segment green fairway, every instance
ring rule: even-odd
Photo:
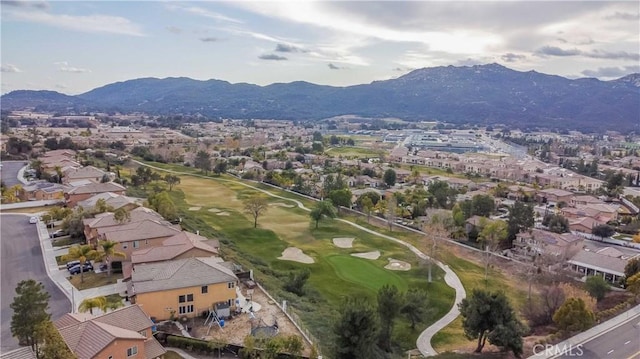
[[[326,259],[335,271],[336,275],[345,281],[360,285],[375,291],[379,290],[384,284],[395,285],[401,291],[407,291],[407,283],[401,277],[389,270],[380,267],[374,264],[370,260],[350,256],[338,255],[326,257]]]

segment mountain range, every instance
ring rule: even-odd
[[[586,131],[640,131],[640,73],[632,74],[616,80],[602,81],[592,78],[571,79],[532,71],[524,72],[512,70],[497,64],[456,67],[452,66],[418,69],[394,79],[344,87],[318,85],[306,82],[277,83],[265,86],[242,83],[233,84],[219,80],[200,81],[188,78],[143,78],[110,84],[76,96],[70,96],[52,91],[17,90],[0,97],[0,106],[5,110],[32,108],[39,110],[59,111],[140,112],[157,115],[198,114],[213,118],[238,118],[311,120],[349,114],[375,118],[394,117],[411,121],[434,120],[460,124],[502,124],[524,128],[575,129]]]

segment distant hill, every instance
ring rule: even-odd
[[[144,78],[110,84],[76,96],[70,96],[48,91],[15,91],[0,97],[2,109],[15,109],[24,107],[75,108],[85,111],[99,111],[144,112],[152,114],[200,114],[212,117],[235,118],[292,119],[318,119],[340,115],[351,114],[370,117],[397,117],[411,121],[426,120],[437,120],[455,123],[488,124],[507,124],[519,127],[559,128],[598,131],[614,129],[621,131],[640,130],[640,74],[632,74],[613,81],[601,81],[593,78],[571,79],[530,71],[521,73],[496,64],[466,67],[451,66],[419,69],[394,79],[347,87],[322,86],[304,82],[280,83],[263,86],[242,83],[234,84],[218,80],[199,81],[187,78]]]

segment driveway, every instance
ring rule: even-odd
[[[1,294],[0,320],[1,324],[0,341],[1,345],[0,352],[5,352],[19,347],[16,339],[11,336],[10,323],[13,312],[9,306],[13,301],[17,284],[22,280],[33,279],[44,284],[45,289],[50,295],[49,310],[54,320],[69,312],[71,308],[71,302],[50,279],[46,272],[36,226],[28,222],[29,217],[24,215],[1,214],[0,219],[0,270],[2,274],[0,290]]]

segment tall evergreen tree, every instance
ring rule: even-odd
[[[50,320],[50,314],[47,312],[50,295],[45,290],[43,284],[32,279],[20,281],[15,289],[16,293],[13,302],[9,305],[13,312],[10,325],[12,335],[18,339],[21,345],[27,345],[32,347],[32,349],[37,350],[38,340],[38,336],[37,329],[39,325]]]

